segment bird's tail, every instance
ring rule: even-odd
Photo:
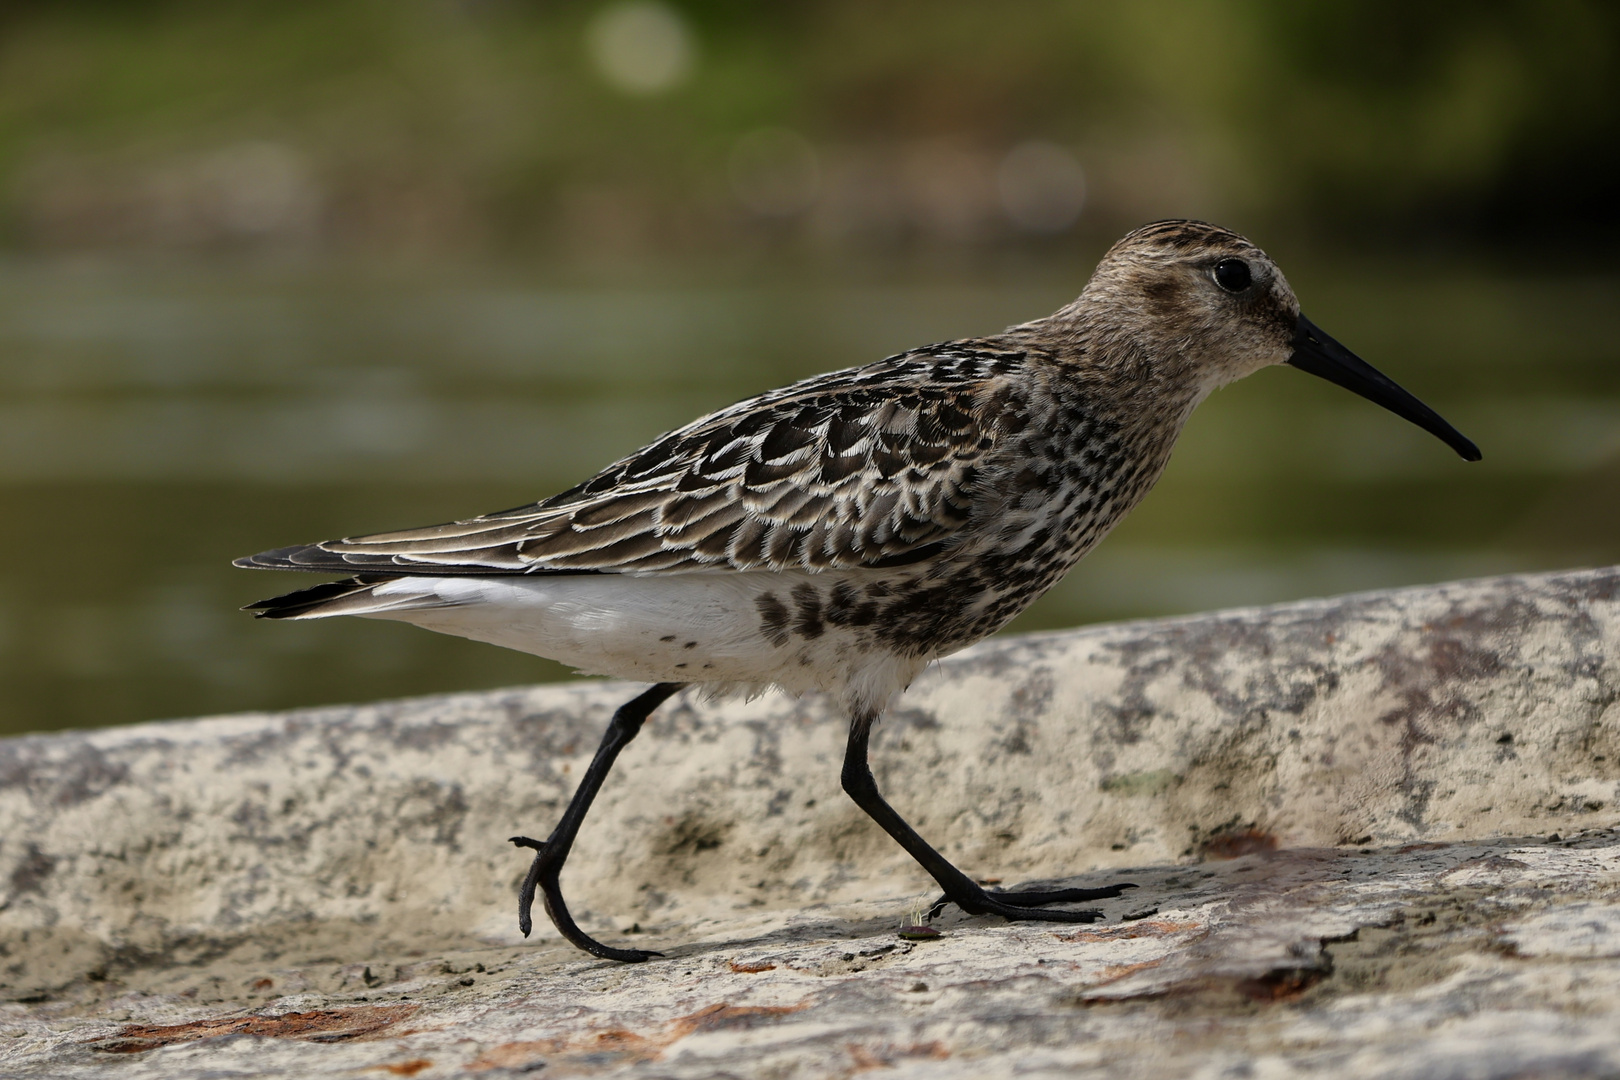
[[[255,611],[257,618],[280,619],[301,619],[322,618],[339,615],[380,615],[422,608],[453,606],[453,602],[448,601],[429,588],[420,590],[394,590],[379,596],[381,586],[403,579],[383,576],[360,576],[344,580],[325,583],[247,605],[243,610]]]

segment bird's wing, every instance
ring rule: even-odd
[[[946,548],[970,515],[986,458],[1001,436],[1022,426],[1023,404],[1003,377],[1024,357],[945,345],[813,379],[736,404],[666,435],[571,490],[537,504],[438,526],[283,548],[237,561],[248,567],[399,574],[647,573],[883,567],[918,561]]]

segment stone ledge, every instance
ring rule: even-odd
[[[1620,1071],[1620,569],[1495,579],[988,642],[931,670],[879,729],[873,766],[889,798],[957,863],[986,878],[1137,882],[1098,925],[1066,928],[947,916],[941,941],[903,942],[894,930],[929,893],[924,875],[837,790],[843,723],[821,699],[711,703],[683,694],[664,708],[619,762],[563,880],[584,926],[602,937],[666,950],[670,959],[632,968],[601,963],[562,945],[543,924],[531,944],[516,937],[512,894],[527,864],[504,837],[550,827],[626,685],[591,683],[33,737],[0,742],[0,996],[0,1072],[7,1076],[260,1076],[519,1073],[541,1067],[554,1074],[836,1076],[879,1066],[925,1074],[1221,1075],[1232,1068],[1353,1075],[1600,1076]]]

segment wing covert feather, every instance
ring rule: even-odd
[[[897,565],[935,555],[967,522],[999,434],[1021,427],[1022,404],[1003,379],[1025,356],[943,345],[802,382],[723,409],[662,437],[570,490],[539,503],[439,526],[344,539],[257,556],[288,568],[401,573],[651,573],[801,569],[811,571]]]

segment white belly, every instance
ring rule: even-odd
[[[557,660],[583,672],[650,682],[692,682],[755,691],[774,685],[794,694],[818,688],[838,695],[852,708],[882,708],[923,669],[929,658],[900,657],[852,631],[828,625],[815,635],[768,633],[762,617],[761,597],[787,599],[796,585],[809,582],[826,589],[829,575],[730,572],[647,576],[581,575],[534,577],[404,577],[375,586],[373,596],[382,603],[419,600],[422,604],[354,614],[392,619]]]

